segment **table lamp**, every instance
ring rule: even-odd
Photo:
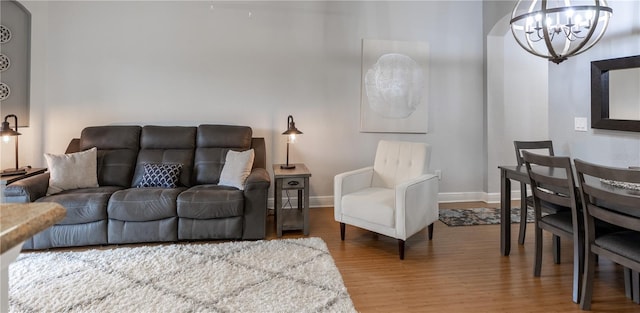
[[[0,132],[0,136],[1,136],[4,142],[8,142],[10,137],[15,136],[15,169],[6,169],[1,172],[1,176],[5,176],[22,174],[26,173],[26,169],[18,167],[18,136],[21,135],[18,131],[18,119],[16,115],[12,114],[5,116],[4,121],[1,126]],[[10,129],[8,119],[10,118],[14,118],[15,130]]]
[[[288,126],[286,131],[281,134],[284,135],[288,135],[287,142],[286,164],[279,166],[283,169],[294,169],[296,165],[292,164],[289,164],[289,144],[295,142],[295,136],[299,134],[304,134],[296,128],[295,125],[292,115],[289,115],[287,121]]]

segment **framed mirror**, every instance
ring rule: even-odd
[[[596,61],[591,61],[591,128],[604,129],[640,132],[640,55],[634,56],[619,58]]]

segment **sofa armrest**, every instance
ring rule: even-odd
[[[4,191],[5,201],[8,203],[22,203],[33,202],[38,199],[45,196],[48,188],[50,174],[47,172],[23,179],[15,182],[7,186]]]
[[[259,168],[266,168],[266,146],[265,139],[261,137],[253,137],[251,143],[251,147],[254,151],[255,155],[252,169]]]
[[[251,172],[245,183],[244,194],[244,222],[242,239],[249,240],[264,239],[266,235],[267,200],[270,183],[270,178],[268,172],[263,168],[254,168]]]
[[[270,177],[266,169],[262,168],[254,168],[246,179],[244,188],[245,192],[255,189],[264,189],[264,188],[268,189],[270,185]]]

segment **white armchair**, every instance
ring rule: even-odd
[[[430,152],[430,146],[423,143],[392,141],[381,140],[378,145],[373,166],[339,174],[334,177],[334,216],[336,221],[340,222],[341,240],[345,239],[345,224],[351,225],[398,239],[400,259],[404,259],[404,248],[406,239],[428,226],[428,236],[431,241],[433,234],[433,224],[438,218],[438,181],[437,176],[425,173],[428,167]]]

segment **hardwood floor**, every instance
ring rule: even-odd
[[[512,225],[512,247],[510,256],[502,257],[499,251],[499,225],[449,227],[440,222],[436,222],[433,241],[428,241],[426,230],[407,240],[405,261],[398,260],[397,240],[347,225],[345,242],[340,241],[339,224],[333,219],[333,208],[312,208],[311,213],[311,223],[310,236],[320,237],[325,241],[343,277],[345,284],[357,310],[361,312],[582,312],[571,299],[572,265],[571,243],[565,240],[562,245],[562,263],[558,265],[553,264],[551,248],[551,237],[546,234],[541,278],[533,276],[534,239],[532,223],[528,227],[525,245],[521,246],[517,244],[518,223]],[[640,312],[640,306],[625,297],[622,268],[605,259],[601,259],[597,269],[592,308],[592,312]],[[484,203],[442,204],[441,207],[473,207],[488,206]],[[302,238],[301,231],[284,232],[283,238]],[[270,215],[268,239],[276,239],[273,221]]]
[[[572,266],[571,242],[563,240],[561,265],[554,265],[551,248],[551,236],[546,233],[541,277],[533,277],[534,241],[533,224],[529,224],[525,245],[517,245],[518,224],[512,224],[512,249],[509,257],[502,257],[499,250],[500,234],[499,225],[449,227],[440,222],[436,222],[433,240],[428,242],[425,230],[410,238],[406,243],[405,261],[399,260],[396,240],[347,225],[345,242],[340,240],[339,224],[333,219],[333,207],[310,209],[310,236],[323,238],[342,276],[356,309],[360,312],[529,312],[584,312],[571,300]],[[640,312],[640,306],[625,297],[623,269],[602,257],[597,268],[591,312]],[[440,208],[496,207],[482,202],[441,204]],[[276,239],[275,224],[271,214],[268,219],[267,239]],[[90,249],[109,249],[115,246],[51,249],[59,251],[80,251]],[[301,231],[284,232],[283,238],[295,238],[304,237]],[[148,243],[123,246],[150,245]]]

